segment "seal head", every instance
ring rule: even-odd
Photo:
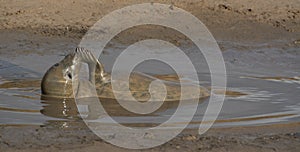
[[[61,62],[55,64],[47,71],[42,80],[41,87],[42,94],[45,96],[58,97],[67,97],[65,98],[71,97],[73,93],[72,88],[72,79],[73,77],[71,69],[76,53],[74,53],[76,52],[68,54]]]
[[[43,97],[67,98],[74,98],[73,93],[72,82],[76,85],[75,81],[78,76],[79,70],[82,63],[88,64],[89,70],[89,81],[95,84],[96,80],[98,84],[102,82],[105,78],[104,79],[105,74],[103,66],[92,54],[92,53],[85,49],[77,47],[74,52],[69,54],[60,62],[55,64],[47,71],[42,80],[41,89]]]

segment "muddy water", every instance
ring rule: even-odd
[[[226,64],[228,76],[228,92],[221,112],[214,126],[217,127],[234,126],[257,125],[276,123],[284,123],[300,120],[300,96],[299,92],[300,86],[300,73],[299,69],[300,61],[300,57],[299,46],[286,41],[274,41],[267,43],[237,43],[220,41],[220,44],[225,48],[223,54]],[[1,54],[0,61],[0,125],[45,125],[59,127],[77,127],[83,125],[78,114],[78,111],[74,101],[61,99],[41,99],[40,84],[41,79],[47,68],[63,58],[62,54],[65,54],[72,46],[69,41],[63,40],[59,41],[59,48],[52,48],[51,45],[45,45],[26,52],[17,49],[20,47],[2,48],[3,49],[23,52],[18,55],[13,56],[8,53]],[[108,113],[116,120],[124,125],[143,126],[155,126],[169,119],[175,111],[178,104],[178,102],[165,103],[160,109],[151,114],[142,116],[131,113],[120,107],[115,100],[100,99]],[[209,87],[210,81],[210,76],[205,62],[197,52],[194,47],[187,47],[187,53],[198,67],[200,83],[205,87]],[[146,62],[134,70],[145,72],[152,74],[169,74],[175,71],[160,63],[156,62],[148,63]],[[101,61],[105,64],[105,68],[109,70],[112,66],[112,62],[118,54],[118,50],[126,47],[121,45],[116,44],[111,49],[101,56]],[[200,102],[198,109],[189,127],[193,128],[197,128],[201,122],[208,101],[207,99]],[[182,118],[171,126],[179,126],[185,121],[183,113]],[[193,105],[186,103],[185,107],[188,111]],[[48,48],[53,50],[50,52],[42,53]],[[57,45],[57,40],[50,40],[55,41]]]

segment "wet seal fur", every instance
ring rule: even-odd
[[[83,84],[94,85],[97,93],[97,96],[101,98],[106,98],[115,99],[115,95],[116,93],[120,96],[125,100],[130,98],[121,91],[113,91],[111,83],[111,75],[105,72],[102,64],[93,56],[91,52],[86,49],[77,47],[75,51],[67,55],[63,60],[58,63],[54,64],[45,74],[42,80],[41,87],[43,97],[60,98],[74,98],[72,85],[77,85],[73,87],[75,87],[76,97],[89,97],[89,92],[93,90],[86,90],[86,88],[92,88],[87,86],[82,86]],[[152,81],[159,80],[163,82],[167,91],[165,95],[165,101],[178,101],[182,99],[186,100],[195,98],[200,99],[208,97],[210,95],[208,90],[198,85],[186,84],[181,84],[177,82],[173,81],[169,81],[161,79],[142,73],[137,72],[133,72],[130,76],[129,80],[129,86],[132,96],[139,101],[147,101],[152,97],[148,90],[149,86]],[[89,78],[88,83],[81,83],[77,80],[80,67],[82,62],[88,64],[89,70]],[[122,87],[122,83],[128,83],[126,80],[117,80],[117,84]],[[196,95],[188,92],[192,89],[196,89],[200,93]],[[85,92],[80,92],[80,96],[77,91],[79,87],[84,87]],[[181,91],[182,87],[185,92],[185,97],[181,98]]]

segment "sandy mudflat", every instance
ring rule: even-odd
[[[32,0],[28,1],[10,0],[0,0],[0,56],[11,57],[30,54],[39,54],[46,55],[59,50],[60,46],[54,44],[62,41],[69,44],[65,48],[73,48],[79,43],[80,39],[88,29],[97,21],[106,14],[116,9],[132,4],[146,2],[141,0],[132,1],[118,0],[112,2],[109,0],[66,0],[62,1],[56,0]],[[296,0],[282,1],[284,0],[268,0],[262,1],[244,0],[240,1],[234,0],[218,0],[214,1],[202,0],[197,1],[189,0],[182,1],[154,0],[152,2],[159,2],[180,7],[190,12],[201,20],[209,29],[220,44],[222,50],[227,51],[226,42],[266,43],[271,42],[269,47],[276,47],[283,49],[290,47],[299,47],[300,35],[300,2]],[[164,145],[155,148],[142,151],[235,151],[293,151],[298,152],[300,148],[300,123],[296,122],[290,122],[280,124],[261,126],[235,127],[229,128],[214,128],[204,135],[199,136],[195,130],[187,130],[177,137]],[[37,151],[132,151],[126,149],[118,148],[103,141],[94,135],[85,127],[81,129],[62,129],[53,127],[27,126],[6,126],[4,125],[0,127],[0,151],[10,152],[17,151],[24,152]],[[128,43],[135,40],[135,36],[139,35],[139,31],[148,30],[148,34],[156,36],[148,27],[141,27],[139,29],[122,33],[127,39],[118,38],[117,42]],[[284,43],[279,45],[272,43],[275,41],[283,41]],[[135,31],[136,35],[129,34]],[[50,49],[47,53],[44,48]],[[239,48],[242,50],[247,50],[247,48]],[[169,35],[163,35],[168,39]],[[67,52],[60,52],[64,54]]]
[[[228,36],[234,38],[241,39],[274,38],[274,36],[291,36],[283,31],[287,31],[299,34],[300,30],[299,24],[300,20],[300,3],[296,0],[292,0],[284,2],[279,0],[270,0],[262,2],[247,0],[243,0],[238,2],[233,0],[218,0],[214,1],[202,0],[170,1],[159,1],[154,0],[153,2],[159,2],[176,6],[188,11],[200,19],[212,32],[217,39],[223,38],[228,40]],[[15,0],[11,1],[2,0],[0,9],[1,15],[0,29],[18,29],[31,30],[35,33],[41,33],[47,35],[70,36],[82,36],[88,29],[93,24],[106,14],[119,8],[133,4],[142,3],[148,1],[138,0],[130,1],[120,0],[114,1],[104,0],[100,1],[92,0],[83,1],[79,0],[75,1],[73,0],[59,1],[45,0],[19,1]],[[258,33],[263,31],[265,33],[263,37]],[[248,37],[242,36],[238,34],[249,35]],[[256,36],[252,37],[254,33]]]
[[[244,151],[248,152],[261,151],[271,152],[276,151],[289,151],[298,152],[300,145],[300,140],[299,123],[292,123],[290,124],[271,125],[256,127],[236,127],[217,129],[212,129],[203,135],[199,136],[195,130],[187,130],[172,140],[167,143],[152,149],[142,150],[143,151],[150,151],[154,152],[163,151],[211,151],[215,152],[222,151]],[[34,151],[32,152],[53,151],[89,151],[93,152],[100,151],[133,151],[126,149],[120,148],[111,145],[107,143],[91,133],[87,128],[83,127],[75,130],[69,129],[58,129],[30,126],[23,126],[21,127],[1,127],[0,131],[1,135],[0,140],[0,150],[11,152],[16,151],[21,152]]]

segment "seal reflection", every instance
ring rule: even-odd
[[[105,110],[105,112],[99,108],[99,103],[92,102],[96,100],[92,99],[86,98],[76,101],[76,103],[74,99],[69,99],[47,98],[43,97],[42,102],[44,105],[42,110],[40,111],[43,115],[54,118],[59,118],[54,120],[50,120],[44,125],[59,128],[82,127],[86,127],[82,119],[83,116],[85,119],[94,120],[100,119],[109,116],[116,120],[121,117],[127,119],[125,118],[140,117],[159,117],[166,114],[166,112],[171,116],[175,112],[178,105],[180,101],[168,102],[164,102],[162,106],[154,112],[147,114],[139,114],[133,113],[123,108],[116,100],[112,99],[98,98],[101,104]],[[142,119],[140,119],[133,122],[132,121],[123,123],[125,122],[119,123],[125,126],[136,127],[153,127],[158,125],[163,122],[157,122],[149,121],[145,123],[146,118],[143,122],[138,122]],[[188,101],[184,103],[188,105],[190,104]],[[167,121],[168,117],[163,121]],[[127,102],[134,102],[132,101],[124,101]]]

